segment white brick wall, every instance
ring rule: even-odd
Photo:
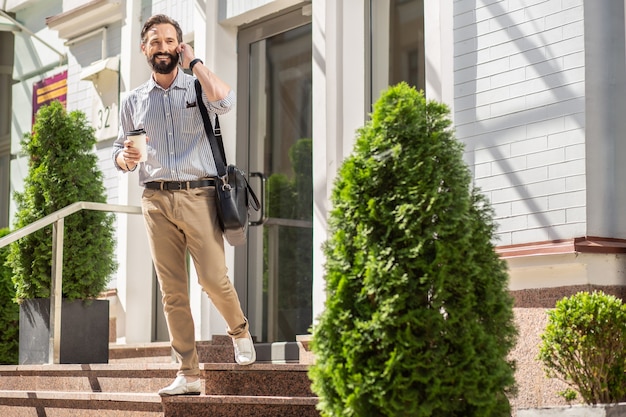
[[[72,45],[69,53],[68,72],[68,99],[67,106],[68,110],[79,110],[85,113],[89,121],[92,117],[94,102],[94,96],[98,93],[91,81],[80,80],[81,71],[95,61],[102,59],[102,45],[103,33],[98,33]],[[109,203],[118,203],[118,191],[119,173],[113,166],[111,156],[113,137],[104,142],[97,145],[98,167],[102,172]],[[116,22],[108,27],[106,34],[107,46],[106,57],[119,56],[121,48],[121,28],[122,22]],[[140,48],[137,44],[136,53],[140,54]]]
[[[193,32],[193,11],[194,2],[190,0],[178,0],[174,1],[168,0],[153,0],[152,5],[152,14],[164,14],[169,16],[178,22],[184,34]],[[144,22],[149,16],[144,16],[143,18]]]
[[[454,119],[457,136],[466,146],[466,160],[470,161],[475,183],[492,202],[498,225],[498,245],[515,244],[585,236],[585,226],[584,65],[583,0],[476,0],[459,0],[454,3],[454,78],[455,86]]]

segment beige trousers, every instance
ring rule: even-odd
[[[150,244],[151,252],[163,298],[164,312],[167,324],[172,348],[180,364],[178,375],[191,376],[199,375],[198,355],[196,350],[194,324],[189,301],[187,259],[187,251],[189,251],[198,275],[198,281],[226,322],[228,334],[234,338],[247,336],[248,324],[243,312],[235,289],[228,277],[225,261],[223,236],[218,222],[215,204],[215,187],[203,187],[188,190],[166,191],[145,189],[142,198],[142,210]]]

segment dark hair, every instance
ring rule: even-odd
[[[171,24],[175,28],[177,35],[177,39],[179,43],[182,43],[183,39],[182,29],[181,28],[177,21],[163,14],[154,15],[147,20],[144,25],[141,32],[141,42],[144,43],[146,42],[146,35],[150,28],[155,25],[162,24]]]

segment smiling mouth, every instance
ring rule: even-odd
[[[163,74],[168,74],[172,72],[176,67],[176,66],[179,61],[177,56],[166,52],[161,52],[153,55],[148,59],[150,67],[158,73]]]

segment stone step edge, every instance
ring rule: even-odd
[[[292,397],[270,396],[242,396],[220,395],[190,395],[162,397],[155,393],[125,393],[113,392],[109,393],[91,392],[36,391],[0,390],[0,406],[4,399],[10,399],[25,400],[22,406],[28,406],[28,402],[48,400],[78,401],[82,402],[91,401],[102,401],[148,403],[176,403],[180,402],[191,403],[212,403],[249,404],[264,404],[273,405],[277,404],[304,405],[316,405],[319,401],[319,397]]]
[[[179,368],[178,364],[170,363],[151,363],[95,364],[54,364],[32,365],[0,365],[0,376],[15,374],[42,376],[83,376],[91,374],[110,374],[124,372],[142,372],[149,373],[160,372],[175,373]]]
[[[311,365],[295,363],[262,363],[256,363],[249,365],[239,365],[235,363],[200,363],[200,370],[209,371],[247,371],[245,370],[266,372],[275,371],[280,371],[307,372]]]
[[[52,391],[12,390],[0,390],[0,405],[3,399],[15,399],[26,400],[30,402],[38,400],[53,400],[76,401],[101,401],[155,403],[161,403],[161,397],[155,393],[130,393],[108,392],[90,392],[68,391]]]
[[[159,357],[172,357],[172,350],[169,342],[150,342],[152,343],[136,344],[125,344],[109,343],[109,360],[128,359],[134,359],[150,357],[150,358]]]
[[[175,374],[179,368],[179,364],[149,363],[126,363],[122,364],[87,364],[83,365],[77,364],[43,365],[0,365],[0,376],[4,376],[16,373],[20,373],[24,375],[32,374],[38,376],[54,375],[65,376],[83,376],[86,374],[111,374],[123,372],[139,372],[152,373],[172,372]],[[269,372],[305,372],[309,369],[309,365],[294,363],[255,363],[251,365],[242,366],[235,363],[199,363],[200,371],[246,371]]]
[[[279,405],[286,405],[284,404],[307,406],[316,405],[319,401],[318,397],[275,396],[253,396],[231,395],[203,395],[193,396],[179,396],[163,397],[163,403],[216,403],[221,404],[225,403],[241,405],[252,404]]]
[[[127,360],[146,358],[164,358],[173,357],[169,343],[161,342],[147,344],[125,345],[109,344],[109,361]],[[257,353],[257,361],[261,362],[282,363],[299,363],[303,344],[298,342],[275,342],[271,343],[254,343]],[[222,338],[217,338],[218,342],[212,341],[196,341],[199,356],[203,354],[205,358],[209,358],[212,353],[219,352],[223,355],[233,351],[232,340],[228,336],[225,343]],[[214,357],[208,360],[215,359]]]

